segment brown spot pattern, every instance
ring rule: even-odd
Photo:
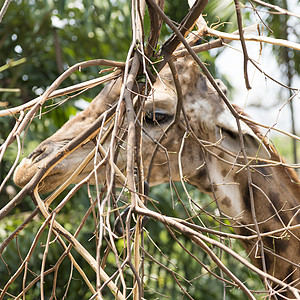
[[[227,207],[231,207],[231,199],[230,201],[229,197],[226,197],[221,200],[222,205],[226,206]]]

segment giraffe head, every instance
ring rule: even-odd
[[[171,175],[174,181],[180,180],[181,175],[202,190],[207,192],[209,188],[208,179],[203,176],[203,182],[194,183],[195,177],[199,176],[199,172],[205,173],[204,169],[203,146],[217,154],[221,151],[214,148],[217,146],[236,155],[240,154],[241,147],[235,118],[232,115],[210,83],[200,71],[195,62],[188,58],[182,58],[175,63],[182,90],[182,104],[189,124],[194,134],[191,134],[183,139],[185,132],[185,120],[182,113],[180,118],[182,125],[175,125],[167,132],[162,140],[162,144],[166,149],[166,151],[159,147],[154,159],[151,173],[150,184],[155,185],[168,181]],[[120,89],[120,80],[116,83],[110,84],[100,93],[86,110],[78,114],[53,135],[39,145],[28,157],[23,159],[14,174],[14,180],[17,185],[22,186],[26,185],[43,164],[56,154],[59,149],[91,125],[96,118],[105,111],[108,105],[118,100]],[[170,69],[166,66],[161,72],[159,77],[143,106],[144,115],[143,154],[143,160],[146,175],[155,145],[154,140],[158,141],[168,126],[173,122],[177,104],[177,94]],[[72,174],[79,164],[95,146],[94,142],[89,142],[77,149],[54,167],[40,185],[40,192],[48,192],[54,189],[67,179]],[[267,152],[251,129],[245,124],[241,122],[246,151],[249,156],[268,156]],[[94,165],[91,161],[73,182],[78,182],[93,170]],[[126,156],[122,152],[119,156],[118,164],[121,169],[126,165]],[[104,167],[98,173],[99,181],[104,180]],[[218,83],[222,90],[226,92],[224,84],[220,80]],[[122,126],[126,130],[126,120]],[[182,174],[178,171],[181,164]],[[91,177],[91,183],[96,182]],[[109,147],[107,141],[105,147]],[[235,160],[231,156],[231,161]]]

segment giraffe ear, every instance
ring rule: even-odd
[[[216,135],[220,138],[221,142],[221,146],[233,153],[241,155],[241,146],[239,134],[237,124],[235,119],[229,110],[226,110],[219,115],[217,119],[217,129]],[[247,156],[252,157],[257,157],[266,159],[270,159],[270,153],[262,142],[249,126],[244,123],[245,122],[240,121],[241,129],[243,135],[243,139],[246,152]]]

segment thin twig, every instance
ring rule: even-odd
[[[5,13],[6,13],[6,11],[8,7],[12,0],[5,0],[5,1],[1,9],[0,14],[0,23],[1,23]]]
[[[48,96],[46,100],[50,100],[51,99],[69,94],[81,90],[94,87],[112,80],[116,79],[121,75],[121,71],[115,71],[114,73],[90,80],[86,81],[82,83],[76,84],[72,86],[60,89],[58,89],[54,91]],[[9,115],[13,115],[19,113],[19,112],[28,110],[38,102],[40,101],[42,96],[40,96],[22,105],[16,107],[10,108],[4,110],[0,110],[0,117]]]
[[[276,5],[271,4],[260,0],[250,0],[257,3],[258,3],[258,4],[266,7],[271,8],[277,11],[281,14],[283,14],[293,16],[300,18],[300,15],[298,14],[296,14],[280,7]]]
[[[262,42],[280,46],[288,47],[296,50],[300,51],[300,44],[293,42],[281,39],[277,39],[269,37],[263,36],[258,36],[252,35],[246,34],[248,35],[244,35],[244,40],[247,41],[252,41],[261,43]],[[215,30],[211,28],[207,29],[207,35],[211,35],[218,36],[218,37],[230,40],[240,40],[240,36]]]
[[[251,89],[249,82],[247,67],[249,57],[248,59],[248,56],[247,49],[244,37],[243,30],[242,18],[240,8],[239,0],[234,0],[235,4],[235,7],[237,18],[238,27],[240,38],[241,43],[243,51],[244,59],[244,74],[246,88],[249,89],[247,90]]]

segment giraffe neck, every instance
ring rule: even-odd
[[[251,170],[251,178],[252,182],[251,187],[249,187],[247,171],[238,167],[231,168],[232,166],[222,162],[217,158],[209,156],[206,161],[207,166],[206,171],[199,172],[198,177],[191,178],[191,183],[195,185],[201,190],[207,193],[208,192],[214,197],[221,211],[230,218],[230,221],[236,233],[244,236],[255,235],[257,231],[257,227],[261,233],[269,232],[289,226],[300,224],[300,185],[295,173],[281,166],[273,167],[263,167]],[[262,237],[262,241],[264,248],[264,256],[263,260],[257,247],[257,239],[249,241],[241,241],[254,265],[263,270],[265,264],[265,271],[270,274],[288,283],[298,283],[300,276],[300,272],[296,266],[300,261],[300,228],[292,231],[282,231]],[[252,189],[253,197],[253,202],[251,204],[250,189]],[[225,159],[229,159],[225,154],[218,154]],[[272,159],[278,161],[278,157],[273,155]],[[289,293],[283,294],[285,296],[290,296]],[[252,214],[253,210],[255,213],[255,218]],[[254,203],[254,211],[251,207]],[[256,219],[257,224],[255,227],[255,220]],[[293,263],[286,262],[291,260]]]

